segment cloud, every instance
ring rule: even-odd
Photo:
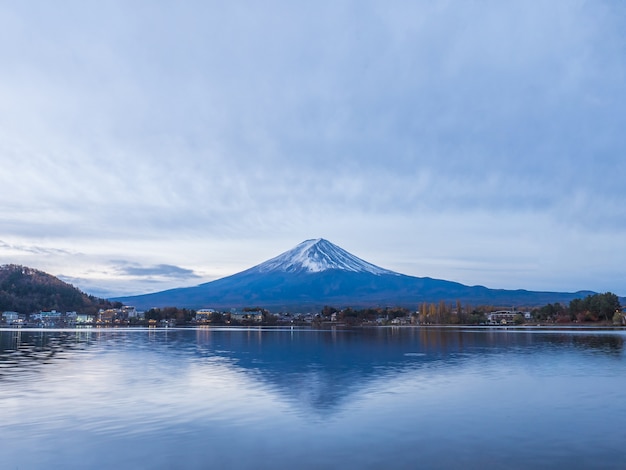
[[[57,276],[65,281],[70,283],[91,294],[106,298],[152,292],[177,287],[193,285],[213,279],[201,276],[193,270],[167,264],[153,265],[144,265],[134,262],[122,260],[116,260],[106,263],[92,256],[92,268],[82,265],[83,269],[75,270],[75,274],[61,274]]]
[[[182,279],[186,280],[191,279],[197,279],[201,277],[192,270],[171,265],[163,264],[152,266],[141,266],[135,263],[125,263],[122,265],[115,266],[115,270],[119,275],[126,276],[149,278],[155,277],[160,278],[175,279],[177,280]]]
[[[0,251],[4,250],[4,251],[12,253],[20,253],[38,255],[71,255],[76,253],[67,250],[33,245],[11,244],[4,241],[0,239]]]
[[[73,247],[105,272],[110,259],[121,258],[137,265],[122,265],[115,275],[134,278],[182,280],[189,274],[245,267],[256,253],[275,254],[306,238],[320,235],[372,249],[367,235],[376,230],[375,245],[387,246],[387,260],[396,258],[393,246],[403,246],[406,253],[420,252],[427,240],[429,250],[440,253],[470,246],[478,257],[491,259],[506,224],[527,232],[523,254],[531,267],[550,256],[557,233],[576,232],[568,248],[580,252],[610,238],[615,253],[626,228],[626,160],[622,157],[626,142],[626,61],[623,52],[626,13],[620,2],[557,0],[537,6],[522,0],[477,2],[419,1],[405,2],[317,2],[312,6],[279,1],[228,4],[209,2],[109,2],[92,5],[69,2],[61,9],[43,2],[0,5],[0,49],[5,71],[0,79],[1,236],[15,247]],[[608,283],[626,259],[617,253],[602,277]],[[555,277],[580,268],[561,257],[554,264]],[[535,278],[525,263],[512,281],[525,285]],[[440,233],[455,230],[447,246],[423,232]],[[576,260],[582,270],[596,266],[592,254]],[[177,265],[193,266],[190,273],[176,272]],[[230,257],[210,247],[230,247]],[[475,283],[485,283],[477,267]],[[161,248],[178,242],[175,252]],[[57,272],[71,272],[61,262]],[[457,273],[435,269],[444,277]]]
[[[65,184],[36,184],[50,213],[66,223],[64,212],[93,221],[80,205],[88,205],[110,224],[117,216],[151,224],[203,225],[225,213],[244,220],[247,213],[271,213],[271,208],[330,203],[354,210],[406,210],[414,200],[400,197],[398,188],[407,187],[424,172],[430,174],[435,188],[427,187],[415,196],[423,204],[452,211],[458,207],[514,207],[566,197],[573,184],[586,189],[598,178],[598,159],[610,166],[620,162],[600,147],[623,143],[619,123],[624,97],[620,81],[625,69],[618,50],[605,46],[617,31],[603,4],[578,6],[562,1],[538,10],[519,2],[488,5],[421,2],[364,8],[348,2],[337,8],[324,3],[312,11],[287,6],[284,15],[276,18],[271,8],[262,11],[213,6],[175,9],[165,4],[140,26],[143,40],[135,41],[134,30],[145,11],[124,6],[103,7],[102,16],[75,6],[86,23],[63,31],[41,13],[28,12],[44,31],[53,29],[58,42],[46,48],[27,47],[26,56],[38,60],[28,65],[40,82],[32,83],[33,109],[47,118],[41,130],[51,149],[34,159],[16,159],[14,175],[54,175]],[[115,20],[116,35],[107,31],[114,10],[124,8],[126,21]],[[160,25],[175,27],[178,22],[189,26],[184,36]],[[502,188],[524,185],[525,191],[509,191],[509,198],[501,198]],[[203,11],[211,27],[194,29]],[[582,178],[566,168],[573,163],[586,170]],[[213,39],[223,34],[226,47],[218,48]],[[67,82],[47,79],[51,72],[60,78],[73,77]],[[615,178],[608,174],[608,186],[620,188]],[[75,103],[62,108],[51,95],[60,101]],[[329,10],[338,16],[328,23]],[[53,58],[62,62],[51,70]],[[82,60],[76,62],[66,47]]]

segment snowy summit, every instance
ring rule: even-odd
[[[300,273],[305,272],[314,273],[329,270],[341,270],[345,271],[369,273],[377,275],[400,275],[392,271],[384,269],[369,263],[353,255],[336,245],[322,238],[304,241],[292,249],[280,255],[250,269],[249,271],[255,271],[261,273],[275,272]]]

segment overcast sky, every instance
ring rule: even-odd
[[[497,288],[572,291],[587,289],[626,295],[626,5],[620,1],[366,1],[264,2],[157,1],[0,1],[0,264],[17,263],[45,270],[97,295],[131,294],[197,284],[241,271],[280,253],[309,238],[324,237],[367,261],[405,274],[432,277]]]

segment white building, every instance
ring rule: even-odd
[[[215,313],[215,309],[199,309],[196,313],[196,321],[207,321],[210,319],[211,315]]]
[[[516,317],[519,315],[523,316],[525,320],[529,320],[532,318],[530,312],[524,312],[512,310],[499,310],[501,311],[492,312],[487,315],[487,319],[490,324],[504,324],[513,323]]]
[[[21,322],[20,315],[16,312],[11,311],[7,311],[2,313],[2,318],[3,322],[9,325],[22,323]]]
[[[134,318],[138,317],[138,313],[135,307],[129,306],[123,306],[121,309],[121,314],[126,318]]]
[[[94,315],[89,314],[85,314],[79,313],[81,314],[77,314],[75,320],[76,324],[90,324],[94,323],[95,317]]]

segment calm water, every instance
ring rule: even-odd
[[[626,375],[625,332],[586,332],[435,329],[406,328],[341,331],[230,329],[140,330],[0,331],[0,469],[89,468],[143,469],[274,468],[513,468],[626,468]]]

